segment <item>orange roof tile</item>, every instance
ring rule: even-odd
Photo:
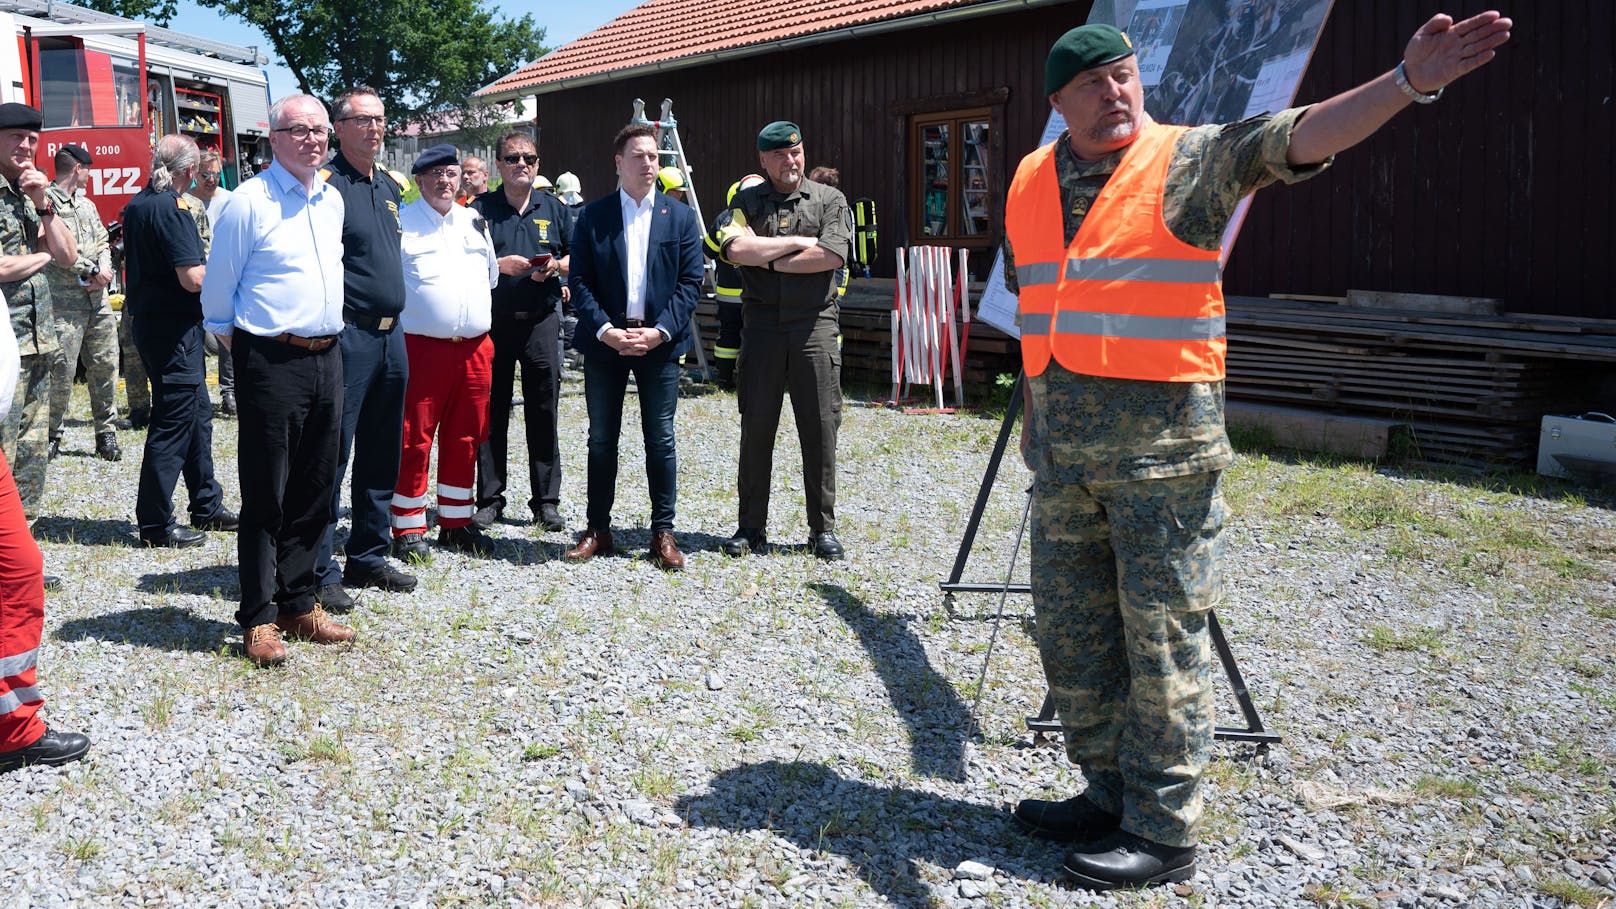
[[[992,7],[1000,5],[982,0],[649,0],[612,21],[480,90],[477,94],[506,96],[541,91],[543,86],[604,79],[606,74],[655,66],[667,63],[925,13],[981,5]]]

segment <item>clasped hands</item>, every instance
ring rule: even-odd
[[[620,356],[642,356],[663,343],[663,336],[655,326],[640,327],[624,329],[613,327],[602,333],[601,340],[619,353]]]

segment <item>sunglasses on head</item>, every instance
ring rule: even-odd
[[[537,163],[539,159],[537,154],[510,154],[503,156],[504,163],[513,165],[519,163],[524,163],[529,165],[533,165]]]

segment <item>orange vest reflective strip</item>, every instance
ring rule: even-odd
[[[1041,375],[1052,359],[1075,373],[1152,381],[1216,381],[1224,378],[1225,324],[1219,251],[1199,249],[1174,237],[1162,219],[1163,192],[1172,149],[1186,128],[1146,125],[1089,210],[1070,247],[1062,247],[1063,215],[1052,144],[1039,149],[1020,162],[1006,207],[1006,230],[1017,260],[1024,368],[1030,375]]]

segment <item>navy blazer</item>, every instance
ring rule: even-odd
[[[702,230],[689,206],[655,191],[647,246],[645,323],[665,330],[670,339],[647,353],[646,360],[662,360],[685,353],[691,346],[690,324],[703,284]],[[584,206],[576,222],[571,250],[569,284],[578,321],[573,346],[583,355],[629,361],[597,338],[602,327],[615,321],[621,327],[626,316],[626,251],[620,192],[615,191]]]

